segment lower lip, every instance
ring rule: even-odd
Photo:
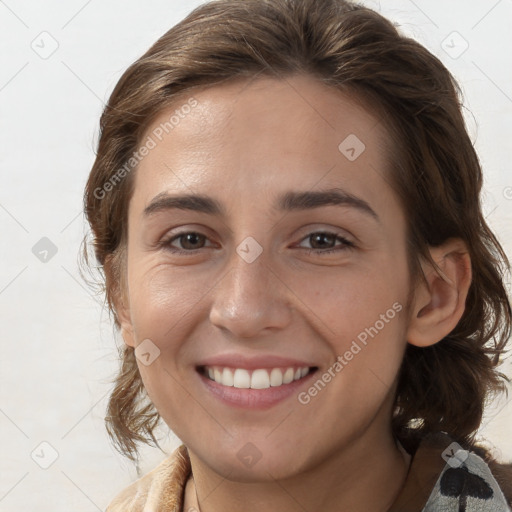
[[[292,396],[297,394],[304,385],[317,371],[313,371],[304,377],[288,384],[264,389],[237,388],[229,386],[224,386],[210,379],[198,372],[201,380],[208,390],[222,402],[228,405],[246,409],[268,409]]]

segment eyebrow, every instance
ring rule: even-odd
[[[278,197],[274,207],[277,211],[286,212],[308,210],[331,205],[349,206],[371,217],[380,223],[379,216],[365,200],[338,188],[321,191],[307,191],[303,192],[289,191]],[[226,211],[222,204],[214,198],[200,194],[170,195],[165,191],[156,196],[144,210],[144,216],[150,216],[158,212],[174,209],[179,209],[199,212],[211,215],[226,216]]]

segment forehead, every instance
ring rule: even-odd
[[[263,77],[233,81],[225,84],[196,89],[180,95],[171,107],[161,111],[148,128],[142,142],[150,141],[152,148],[139,164],[136,175],[136,193],[146,202],[159,193],[170,190],[231,193],[243,188],[262,193],[269,190],[310,189],[316,187],[340,186],[358,194],[364,194],[369,202],[382,196],[389,144],[386,132],[377,114],[362,106],[355,98],[327,86],[312,77],[299,75],[282,79]]]

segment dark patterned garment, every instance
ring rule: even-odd
[[[400,494],[389,512],[511,512],[510,501],[506,499],[494,474],[487,463],[476,453],[464,450],[445,433],[437,433],[424,437],[414,454],[406,481]],[[495,462],[493,466],[499,475],[503,485],[510,489],[512,482],[505,481],[505,472]]]

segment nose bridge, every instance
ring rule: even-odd
[[[244,308],[250,306],[255,311],[261,308],[262,300],[268,292],[267,288],[269,268],[267,255],[262,252],[256,258],[249,243],[248,248],[246,243],[242,242],[234,253],[230,259],[225,276],[219,284],[219,291],[218,298],[235,313],[235,309],[239,312]]]
[[[252,240],[244,240],[230,258],[226,273],[222,277],[213,291],[213,301],[210,314],[210,320],[214,325],[228,329],[238,337],[248,337],[256,335],[259,331],[269,328],[284,327],[289,320],[289,313],[282,284],[280,284],[271,269],[269,258],[264,250],[257,254],[257,248]]]
[[[261,245],[256,246],[257,242],[249,237],[239,244],[230,262],[231,279],[233,279],[236,291],[248,301],[257,299],[269,291],[267,285],[270,280],[271,273],[270,268],[271,263],[268,252],[263,250]]]

